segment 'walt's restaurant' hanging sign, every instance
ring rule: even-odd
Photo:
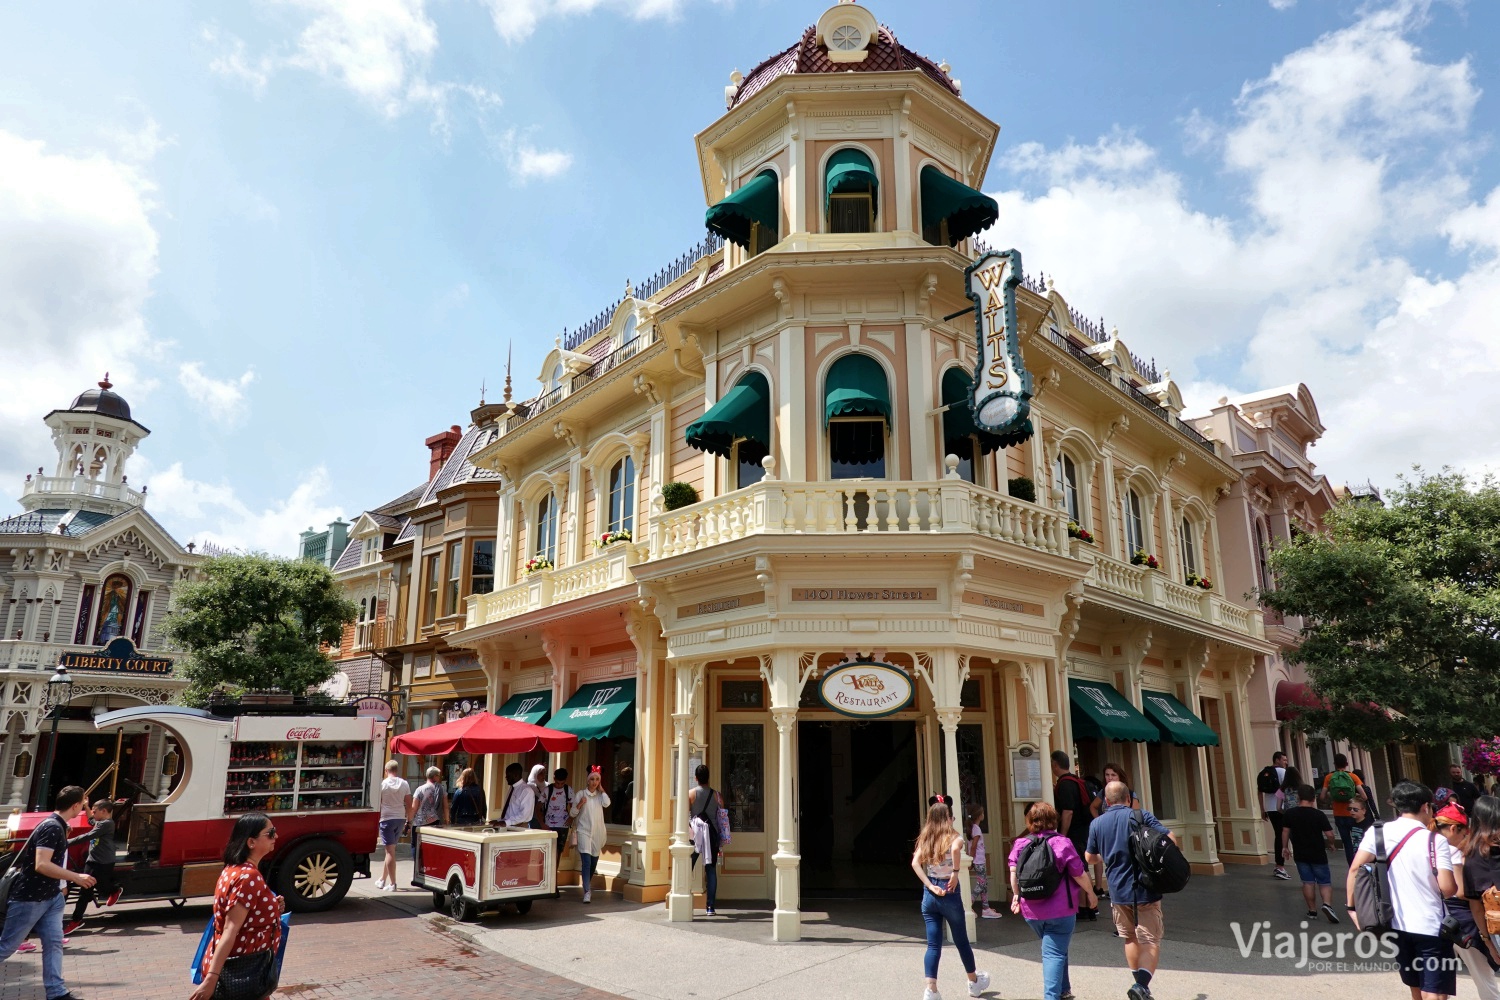
[[[1023,364],[1018,341],[1015,287],[1021,280],[1021,257],[1017,249],[1002,252],[988,251],[965,270],[967,295],[974,303],[979,360],[975,373],[970,403],[975,424],[980,430],[1011,438],[1007,443],[1014,444],[1030,436],[1029,414],[1033,380]]]
[[[870,718],[888,715],[908,708],[913,700],[914,688],[909,675],[890,664],[861,660],[840,665],[832,669],[821,679],[818,690],[821,700],[830,709],[855,718]]]

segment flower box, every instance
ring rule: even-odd
[[[1068,533],[1070,538],[1075,538],[1083,542],[1094,545],[1095,541],[1091,533],[1074,522],[1069,522],[1068,527]]]
[[[1199,576],[1190,572],[1185,579],[1185,584],[1190,587],[1197,587],[1206,590],[1212,590],[1212,583],[1208,578]]]
[[[1155,556],[1142,550],[1137,550],[1135,554],[1131,557],[1131,563],[1135,565],[1142,565],[1154,570],[1160,568],[1159,562]]]
[[[632,533],[627,529],[608,532],[601,535],[595,542],[596,547],[602,549],[614,544],[621,542],[628,542],[632,540]]]
[[[528,575],[545,570],[549,570],[553,568],[553,563],[548,559],[544,557],[533,557],[526,562],[523,567],[524,574]]]

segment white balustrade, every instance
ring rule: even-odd
[[[1264,628],[1259,611],[1239,607],[1216,594],[1169,580],[1161,571],[1126,563],[1098,552],[1084,581],[1089,585],[1154,606],[1249,636],[1260,638],[1264,636]]]
[[[81,476],[69,477],[56,477],[34,476],[24,484],[22,497],[36,493],[91,497],[138,507],[144,503],[144,494],[123,484],[114,484]]]

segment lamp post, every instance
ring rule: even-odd
[[[73,679],[68,673],[66,667],[59,665],[54,674],[47,682],[47,701],[51,708],[52,722],[49,744],[45,765],[41,776],[40,791],[36,804],[39,809],[46,810],[56,752],[56,742],[61,709],[68,701]]]

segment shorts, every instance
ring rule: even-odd
[[[1331,886],[1331,872],[1329,863],[1314,863],[1297,861],[1296,866],[1302,883],[1323,886]]]
[[[1129,904],[1112,904],[1112,913],[1116,929],[1126,944],[1137,944],[1150,947],[1160,947],[1164,933],[1164,925],[1160,901],[1135,905]]]
[[[1394,932],[1397,946],[1397,960],[1403,985],[1423,992],[1451,996],[1456,992],[1457,968],[1461,960],[1454,953],[1452,946],[1437,937],[1410,933],[1398,930]]]
[[[399,843],[401,836],[406,824],[405,820],[401,818],[379,820],[379,846],[394,846]]]

